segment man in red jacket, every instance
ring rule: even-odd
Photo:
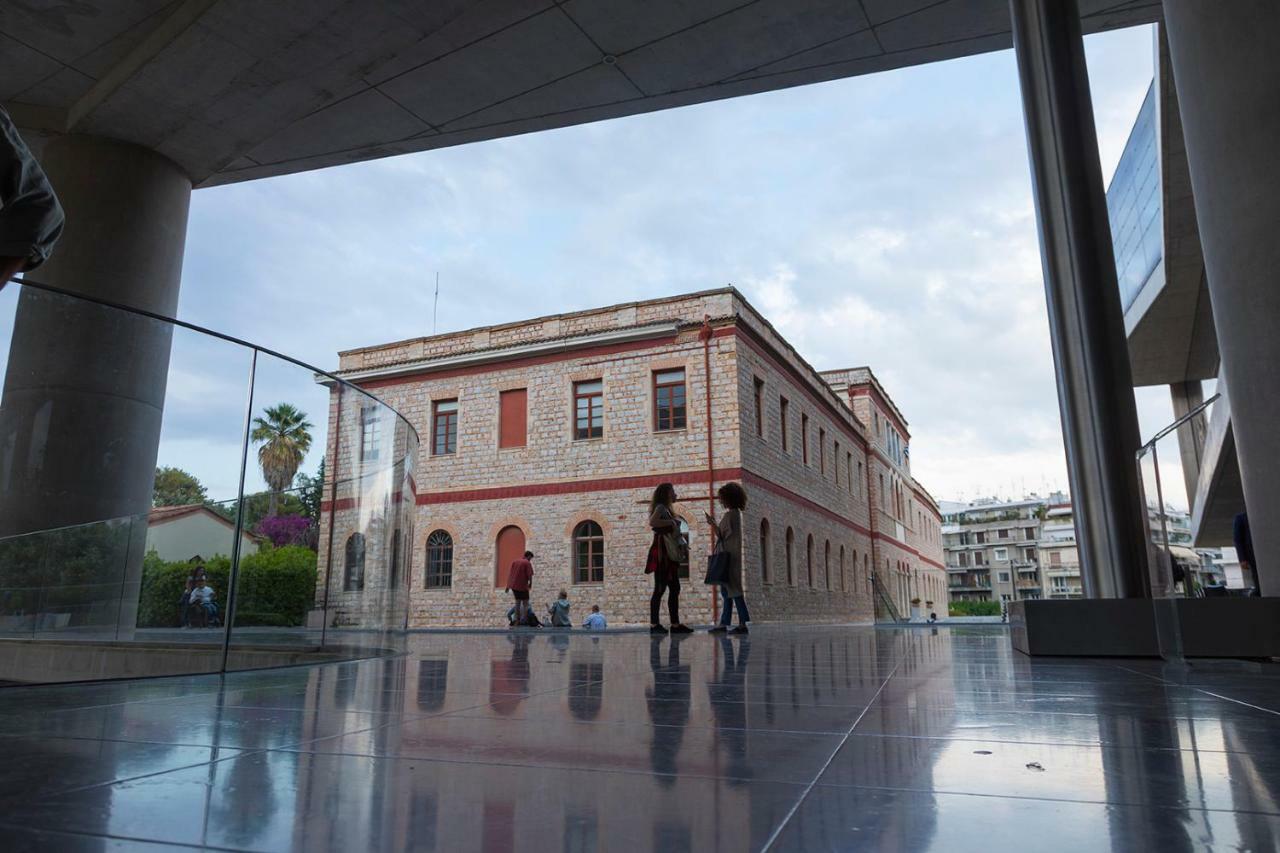
[[[531,561],[534,556],[532,551],[525,551],[523,558],[514,560],[510,567],[507,587],[506,591],[513,593],[515,600],[516,626],[523,626],[527,619],[529,604],[529,597],[534,573]]]

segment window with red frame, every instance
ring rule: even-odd
[[[683,368],[669,370],[655,371],[653,380],[654,386],[655,426],[656,431],[680,430],[686,428],[686,413],[687,409],[685,372]]]

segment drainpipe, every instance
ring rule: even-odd
[[[712,382],[710,362],[710,346],[712,331],[709,314],[705,314],[699,335],[704,347],[704,369],[707,460],[707,472],[709,513],[715,515],[715,488],[712,407]],[[712,625],[716,623],[717,590],[713,585],[710,589],[710,611]],[[714,531],[711,535],[711,543],[715,541]]]

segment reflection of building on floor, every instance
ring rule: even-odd
[[[357,834],[378,827],[382,849],[524,849],[525,845],[487,847],[538,826],[537,850],[596,850],[605,839],[626,839],[625,850],[751,850],[785,814],[784,804],[761,791],[806,781],[792,765],[820,766],[893,668],[873,663],[897,651],[907,637],[862,630],[840,635],[791,636],[768,644],[702,636],[653,638],[532,635],[471,637],[416,636],[410,640],[410,658],[361,663],[342,679],[312,675],[308,689],[310,706],[337,710],[372,709],[403,714],[403,719],[323,749],[399,758],[372,764],[381,775],[356,785],[334,773],[335,758],[306,755],[299,767],[294,849],[308,849],[322,837],[331,848],[348,839],[352,849],[373,845]],[[903,718],[902,703],[914,696],[922,700],[912,716],[921,735],[945,732],[956,716],[944,667],[950,662],[949,636],[911,634],[910,691],[893,695],[882,718]],[[927,772],[928,747],[914,738],[893,738],[883,764]],[[900,817],[888,832],[932,833],[932,821]],[[359,818],[325,804],[338,792]],[[698,792],[719,783],[715,809]]]
[[[874,570],[903,614],[913,599],[944,601],[940,522],[935,502],[911,475],[907,421],[869,368],[817,373],[736,290],[726,288],[364,348],[340,354],[340,375],[381,397],[413,422],[423,441],[413,486],[418,507],[411,539],[376,522],[382,512],[340,492],[322,511],[319,591],[332,605],[356,613],[386,591],[388,579],[364,573],[364,564],[410,567],[410,625],[498,625],[510,599],[503,594],[509,564],[527,548],[535,552],[534,610],[540,614],[561,587],[569,589],[575,613],[585,615],[597,602],[613,624],[647,622],[651,581],[642,572],[651,537],[647,503],[656,484],[674,482],[692,553],[680,606],[690,622],[710,619],[712,602],[699,577],[710,536],[702,519],[711,489],[731,480],[743,481],[750,494],[743,530],[745,580],[753,614],[758,620],[871,621],[873,612],[870,573]],[[342,483],[357,482],[379,453],[378,424],[335,399],[329,418],[349,420],[351,440],[327,463]],[[330,516],[333,520],[333,578],[326,578]]]
[[[205,505],[191,505],[156,507],[149,512],[146,545],[147,551],[155,551],[161,559],[171,562],[189,561],[196,557],[206,559],[216,555],[229,556],[233,553],[233,544],[235,537],[235,524]],[[262,540],[248,532],[241,532],[241,554],[247,554],[256,552]]]

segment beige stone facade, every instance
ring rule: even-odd
[[[903,464],[887,466],[888,437],[875,434],[876,419],[896,409],[867,370],[865,382],[835,381],[814,371],[735,290],[728,288],[342,352],[338,373],[405,414],[422,439],[411,480],[398,498],[415,502],[411,530],[372,538],[405,543],[396,579],[364,577],[362,590],[345,591],[340,578],[319,578],[332,604],[354,614],[407,588],[408,622],[414,627],[502,625],[511,598],[504,591],[507,563],[498,551],[520,546],[536,553],[533,601],[540,614],[561,588],[568,589],[577,623],[598,603],[612,625],[647,623],[652,582],[642,571],[652,535],[647,525],[648,501],[657,483],[673,481],[681,498],[676,511],[688,524],[693,578],[683,582],[681,617],[690,624],[710,620],[714,596],[700,580],[711,537],[702,516],[715,489],[728,481],[742,481],[751,498],[744,516],[744,580],[753,621],[869,622],[874,614],[871,570],[905,615],[912,596],[933,596],[933,584],[943,575],[937,509]],[[338,490],[322,511],[322,549],[332,527],[336,574],[350,531],[367,522],[370,511]],[[599,435],[577,436],[576,389],[598,381]],[[658,387],[683,370],[683,422],[667,424],[655,409],[673,393]],[[357,437],[328,464],[352,470],[363,429],[350,405],[342,412],[343,434]],[[897,515],[878,508],[878,475],[883,469],[895,476],[905,498]],[[448,583],[443,581],[441,542],[448,542]],[[456,401],[456,434],[447,418]]]

